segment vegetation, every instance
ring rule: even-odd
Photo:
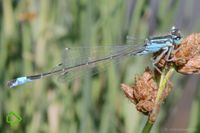
[[[120,83],[133,83],[135,75],[140,74],[144,71],[145,67],[151,64],[150,56],[138,57],[129,57],[125,60],[105,66],[101,66],[97,69],[102,72],[92,77],[91,72],[87,72],[82,76],[82,80],[74,80],[74,82],[59,81],[56,76],[33,82],[14,88],[8,88],[6,82],[19,76],[35,74],[51,70],[54,66],[62,61],[63,51],[65,47],[83,46],[89,45],[91,46],[113,44],[125,44],[127,35],[135,36],[139,41],[150,35],[155,35],[168,32],[172,26],[176,24],[179,28],[187,34],[200,29],[197,13],[191,14],[193,10],[197,9],[195,5],[188,4],[181,1],[166,1],[162,0],[158,2],[141,0],[108,0],[42,0],[38,1],[34,0],[2,0],[0,3],[0,100],[0,132],[6,133],[17,132],[38,133],[36,132],[69,133],[73,133],[77,132],[86,133],[101,132],[105,133],[118,132],[134,133],[142,130],[145,125],[147,118],[137,111],[131,103],[126,98],[120,88]],[[200,132],[199,109],[200,111],[200,93],[198,89],[198,84],[199,77],[195,76],[191,77],[176,74],[173,79],[174,86],[170,96],[166,100],[165,104],[161,108],[160,113],[155,124],[152,129],[152,132],[169,131],[178,130],[190,132]],[[22,117],[22,121],[18,125],[10,126],[6,121],[6,115],[10,112],[15,112]],[[175,109],[178,111],[175,116],[171,116]],[[180,127],[174,127],[178,123],[183,123]],[[189,13],[189,20],[184,21]],[[176,118],[176,124],[173,118]],[[173,127],[169,123],[173,123]],[[183,109],[186,112],[182,113]],[[193,3],[197,2],[193,0]]]

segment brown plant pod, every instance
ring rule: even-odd
[[[200,70],[200,55],[199,57],[200,49],[200,34],[198,33],[194,34],[192,34],[185,38],[182,42],[180,46],[174,54],[173,62],[174,62],[177,72],[181,73],[182,74],[199,74]]]
[[[134,85],[132,86],[127,85],[125,84],[121,84],[121,87],[128,99],[136,105],[136,109],[146,115],[148,115],[153,110],[155,102],[156,96],[157,96],[158,86],[154,79],[155,78],[152,71],[148,68],[147,68],[143,74],[142,76],[136,77],[136,81]],[[161,99],[164,100],[168,95],[172,87],[172,86],[169,82],[166,87],[163,95]]]
[[[183,40],[180,45],[177,49],[177,52],[175,49],[174,57],[174,61],[176,65],[176,66],[180,66],[186,64],[188,60],[192,59],[193,57],[198,55],[200,52],[200,34],[198,33],[194,34],[192,34],[187,37],[184,39]]]
[[[177,67],[177,71],[180,73],[185,74],[200,74],[200,56],[194,56],[194,57],[190,59],[187,63],[182,66]]]

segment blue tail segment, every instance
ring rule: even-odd
[[[27,82],[31,82],[32,80],[30,78],[26,77],[20,77],[18,78],[17,78],[13,80],[12,80],[7,83],[10,88],[20,85],[27,83]]]
[[[19,77],[15,79],[8,81],[7,85],[11,88],[14,87],[18,86],[19,85],[25,84],[26,83],[31,82],[35,80],[38,80],[43,78],[54,74],[59,74],[57,73],[62,72],[63,69],[58,69],[60,70],[57,70],[49,72],[39,74],[30,76],[27,76]]]

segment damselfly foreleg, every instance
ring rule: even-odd
[[[159,62],[168,51],[169,49],[170,48],[166,47],[162,49],[165,51],[161,51],[163,52],[154,59],[152,59],[152,62],[154,63],[152,63],[154,68],[160,73],[162,73],[160,69],[156,66],[157,62],[158,64]]]

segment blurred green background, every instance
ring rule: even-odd
[[[70,84],[58,81],[56,77],[47,78],[14,88],[10,89],[6,86],[6,82],[18,76],[35,74],[49,70],[61,61],[62,52],[65,47],[106,44],[125,44],[127,34],[140,39],[145,38],[150,35],[158,35],[169,32],[170,27],[174,25],[181,29],[185,36],[194,32],[199,32],[200,28],[200,2],[197,0],[124,0],[36,0],[1,0],[0,3],[0,101],[0,132],[5,133],[74,133],[78,132],[85,133],[92,133],[96,132],[105,133],[136,133],[141,131],[145,124],[147,117],[136,111],[135,107],[124,95],[120,88],[120,83],[133,83],[135,75],[142,73],[147,65],[151,66],[150,56],[132,58],[127,61],[122,61],[121,65],[112,64],[107,67],[104,73],[100,73],[92,78],[88,72],[84,76],[84,80],[75,81]],[[176,73],[172,79],[173,85],[173,90],[163,105],[158,118],[151,132],[200,132],[200,105],[199,76],[185,76]],[[10,112],[15,112],[23,118],[22,122],[15,126],[11,126],[6,123],[6,115]]]

